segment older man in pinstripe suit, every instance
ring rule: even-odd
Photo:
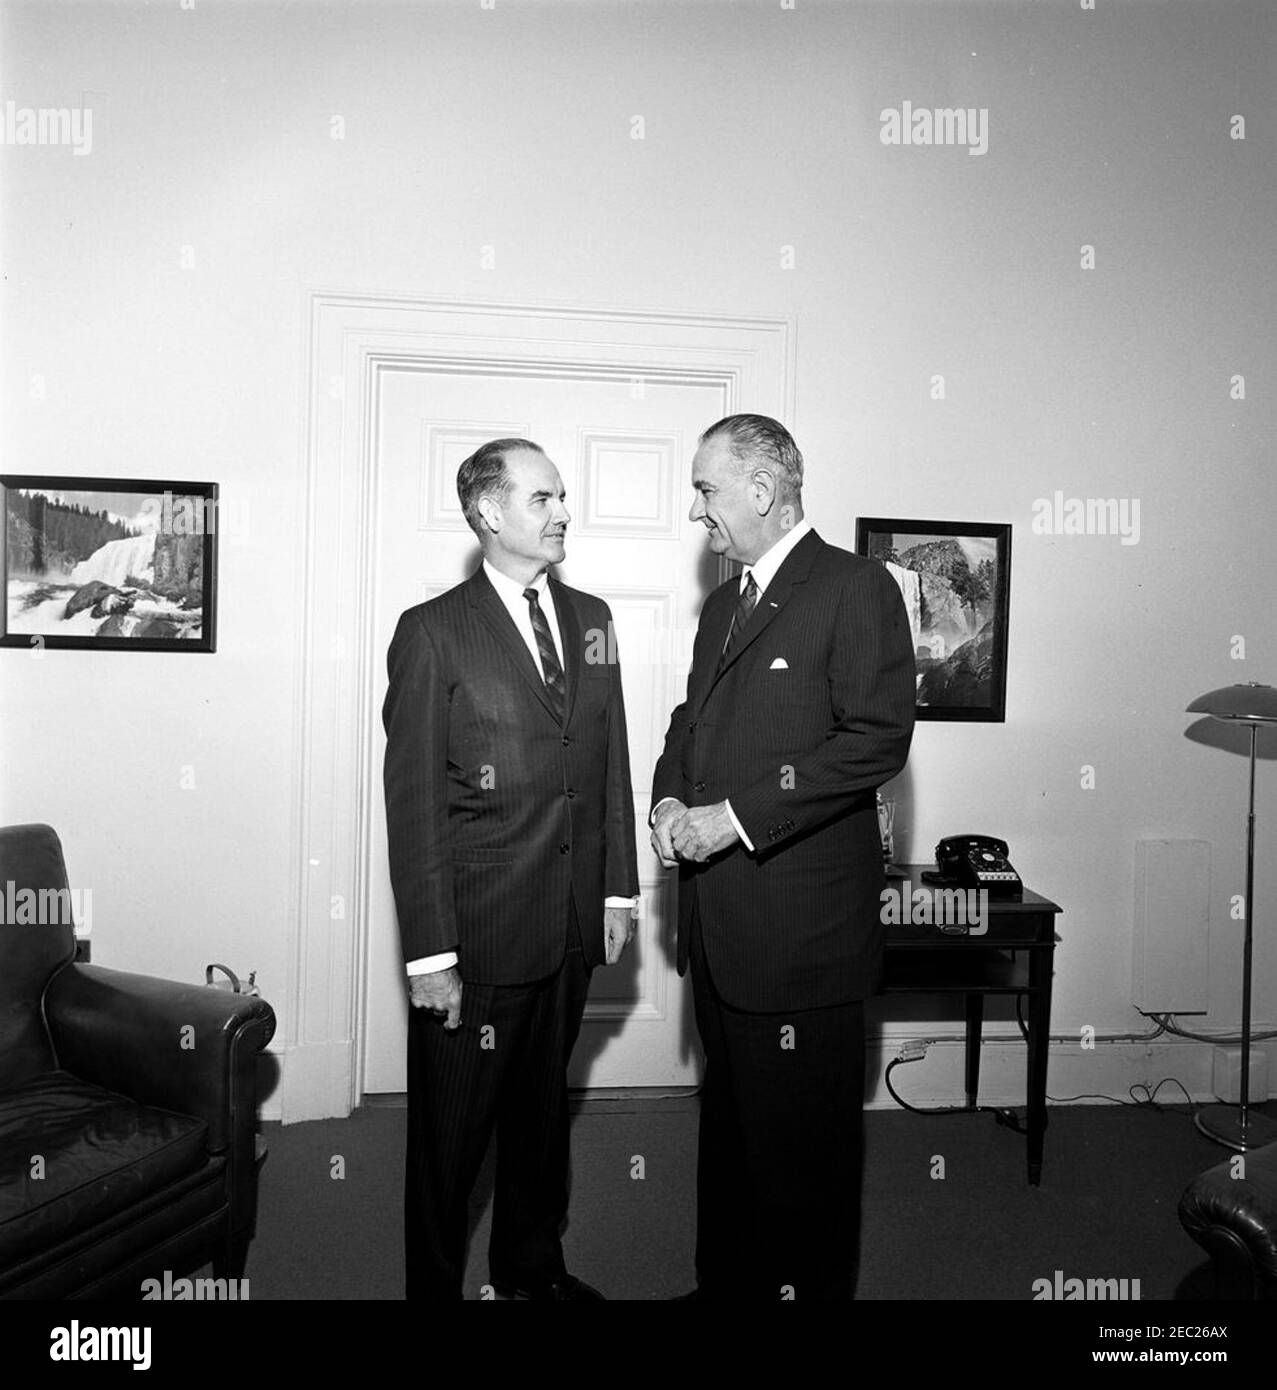
[[[697,1021],[705,1052],[698,1165],[698,1299],[843,1299],[852,1295],[858,1230],[864,1052],[862,1002],[879,984],[885,928],[880,914],[883,871],[874,792],[905,765],[914,723],[915,671],[908,618],[897,587],[884,566],[825,543],[802,516],[802,456],[785,427],[766,416],[740,415],[721,420],[703,434],[693,462],[693,519],[706,525],[712,552],[743,563],[743,573],[712,592],[701,613],[685,701],[674,711],[654,778],[652,844],[666,867],[679,866],[679,968],[690,960]]]
[[[603,1296],[565,1269],[559,1234],[567,1211],[568,1128],[566,1066],[578,1033],[593,967],[618,961],[632,934],[637,878],[632,795],[621,681],[606,603],[548,577],[549,567],[562,560],[568,515],[560,474],[538,446],[520,438],[489,442],[460,466],[460,504],[484,551],[481,567],[463,584],[402,614],[388,654],[385,783],[390,869],[410,990],[408,1078],[409,1124],[405,1203],[407,1290],[409,1299],[455,1300],[461,1297],[468,1197],[495,1127],[497,1168],[489,1266],[497,1291],[532,1299],[593,1300]]]

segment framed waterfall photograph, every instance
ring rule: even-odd
[[[200,652],[215,652],[217,483],[0,474],[3,527],[0,531],[0,565],[5,591],[0,623],[0,647]]]
[[[856,552],[884,563],[899,587],[909,615],[917,669],[916,717],[921,720],[1005,722],[1011,544],[1011,524],[881,518],[857,518]]]

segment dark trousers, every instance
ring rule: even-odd
[[[573,908],[564,962],[553,976],[527,985],[495,986],[469,983],[464,977],[460,1026],[450,1033],[431,1011],[410,1007],[408,1045],[408,1134],[405,1203],[406,1286],[408,1299],[459,1300],[462,1296],[469,1198],[495,1128],[497,1139],[497,1162],[489,1260],[491,1279],[528,1288],[560,1279],[565,1271],[559,1235],[567,1214],[569,1134],[566,1067],[580,1027],[590,979]]]
[[[697,1274],[702,1293],[708,1298],[826,1300],[853,1296],[859,1239],[864,1061],[863,1005],[859,1002],[779,1013],[747,1013],[728,1006],[717,993],[705,955],[698,918],[694,915],[689,946],[695,1013],[707,1063],[701,1093],[697,1186]]]

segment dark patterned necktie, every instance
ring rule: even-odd
[[[752,571],[748,575],[734,612],[728,636],[719,661],[718,670],[722,670],[727,662],[733,648],[746,626],[758,601],[758,592]]]
[[[565,711],[565,680],[547,620],[540,606],[537,592],[534,587],[523,590],[523,595],[528,602],[533,629],[540,657],[544,680],[559,721],[563,722]]]

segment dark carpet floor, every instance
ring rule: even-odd
[[[1175,1209],[1186,1183],[1227,1155],[1195,1131],[1188,1107],[1069,1106],[1051,1108],[1041,1187],[1027,1185],[1024,1138],[985,1113],[927,1117],[888,1111],[867,1112],[862,1246],[858,1298],[866,1300],[1028,1300],[1035,1278],[1137,1278],[1144,1301],[1205,1296],[1204,1255],[1182,1230]],[[406,1112],[401,1105],[380,1102],[357,1110],[349,1119],[265,1127],[269,1153],[261,1174],[258,1226],[247,1269],[253,1299],[398,1299],[402,1297],[402,1186]],[[574,1114],[571,1221],[563,1239],[569,1268],[617,1300],[661,1300],[693,1286],[696,1100],[684,1099],[584,1101]],[[476,1299],[485,1278],[493,1160],[491,1153],[472,1200],[472,1233],[465,1296]]]

